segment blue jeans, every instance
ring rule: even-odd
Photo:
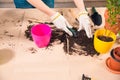
[[[25,0],[14,0],[14,5],[15,3],[16,8],[34,8],[32,5]],[[54,0],[42,0],[45,4],[51,8],[54,8]]]

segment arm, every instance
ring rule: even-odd
[[[85,6],[83,0],[74,0],[75,3],[80,12],[78,14],[79,27],[78,31],[82,30],[83,28],[85,30],[86,34],[88,37],[89,38],[93,37],[92,36],[92,32],[91,28],[92,24],[91,25],[90,19],[88,15],[88,13],[85,8]]]
[[[55,14],[56,12],[55,11],[51,9],[45,4],[40,0],[26,0],[35,7],[49,16],[51,16]]]
[[[42,2],[42,0],[26,0],[35,7],[46,14],[50,17],[55,26],[58,28],[59,28],[63,30],[71,36],[73,35],[72,32],[68,28],[72,28],[72,26],[68,22],[59,12],[56,12],[54,10],[50,9],[48,6],[44,4],[44,2]],[[66,26],[68,26],[66,27]],[[67,28],[67,27],[69,27]]]
[[[85,6],[83,0],[74,0],[74,2],[77,7],[80,11],[85,11]]]

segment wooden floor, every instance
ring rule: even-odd
[[[64,45],[66,44],[62,43],[59,39],[55,39],[58,41],[53,43],[55,44],[45,48],[38,48],[34,42],[25,37],[25,30],[26,32],[28,26],[33,24],[36,25],[39,23],[43,23],[47,22],[47,23],[51,22],[49,16],[46,15],[42,12],[36,9],[20,9],[4,8],[0,8],[0,80],[82,80],[82,75],[85,74],[85,76],[92,78],[92,80],[120,80],[120,74],[116,74],[109,72],[112,70],[108,68],[108,67],[105,62],[109,59],[110,55],[110,52],[109,52],[105,54],[98,55],[100,56],[94,55],[93,57],[85,55],[84,54],[80,55],[79,55],[75,53],[79,51],[84,52],[80,50],[86,47],[84,46],[79,47],[78,43],[73,44],[73,46],[76,46],[80,48],[79,49],[72,47],[76,52],[73,54],[70,55],[64,51],[65,46]],[[64,15],[69,22],[74,26],[76,25],[76,21],[74,18],[74,14],[77,14],[79,10],[75,8],[54,8],[56,11],[63,12]],[[102,19],[104,20],[104,13],[106,9],[107,8],[96,8],[100,15],[102,15]],[[104,22],[103,20],[102,25],[98,26],[95,27],[99,28],[104,26]],[[115,43],[115,44],[112,49],[120,45],[120,44]],[[51,27],[53,26],[55,25],[51,25]]]

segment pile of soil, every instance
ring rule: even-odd
[[[77,37],[72,37],[70,36],[62,30],[60,29],[55,28],[57,27],[52,27],[52,36],[50,41],[50,45],[49,43],[48,47],[51,46],[56,45],[54,44],[59,44],[63,43],[64,45],[64,47],[63,48],[66,53],[72,55],[76,54],[79,55],[84,55],[86,56],[91,55],[89,56],[99,55],[98,51],[97,53],[95,49],[94,50],[93,42],[93,38],[88,38],[86,35],[85,31],[83,30],[82,30],[79,32],[77,32]],[[29,25],[26,31],[25,30],[25,34],[26,38],[27,38],[32,41],[32,39],[31,35],[30,30],[33,25]],[[51,24],[49,24],[53,26],[55,25]],[[74,30],[76,30],[75,28]]]
[[[64,43],[65,45],[64,46],[64,50],[68,50],[66,48],[70,49],[69,50],[69,54],[72,54],[70,55],[75,54],[82,55],[82,54],[86,56],[89,55],[91,56],[98,55],[100,54],[97,52],[96,51],[94,48],[93,42],[93,38],[88,38],[84,30],[82,30],[76,34],[79,36],[75,38],[76,37],[71,37],[69,36],[67,37],[69,41],[69,47],[70,48],[66,47],[66,43]]]

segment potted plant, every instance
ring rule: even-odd
[[[100,30],[102,29],[96,31],[95,33],[94,40],[94,47],[97,52],[102,53],[106,53],[110,50],[116,39],[116,35],[120,30],[120,0],[107,0],[107,8],[104,15],[105,19],[105,25],[104,29]]]
[[[120,0],[107,0],[107,7],[106,5],[107,8],[104,15],[105,19],[105,29],[106,29],[110,30],[116,34],[120,31]]]
[[[110,53],[110,57],[106,59],[106,64],[108,68],[111,72],[120,74],[120,47],[115,47],[117,48],[112,49]]]

